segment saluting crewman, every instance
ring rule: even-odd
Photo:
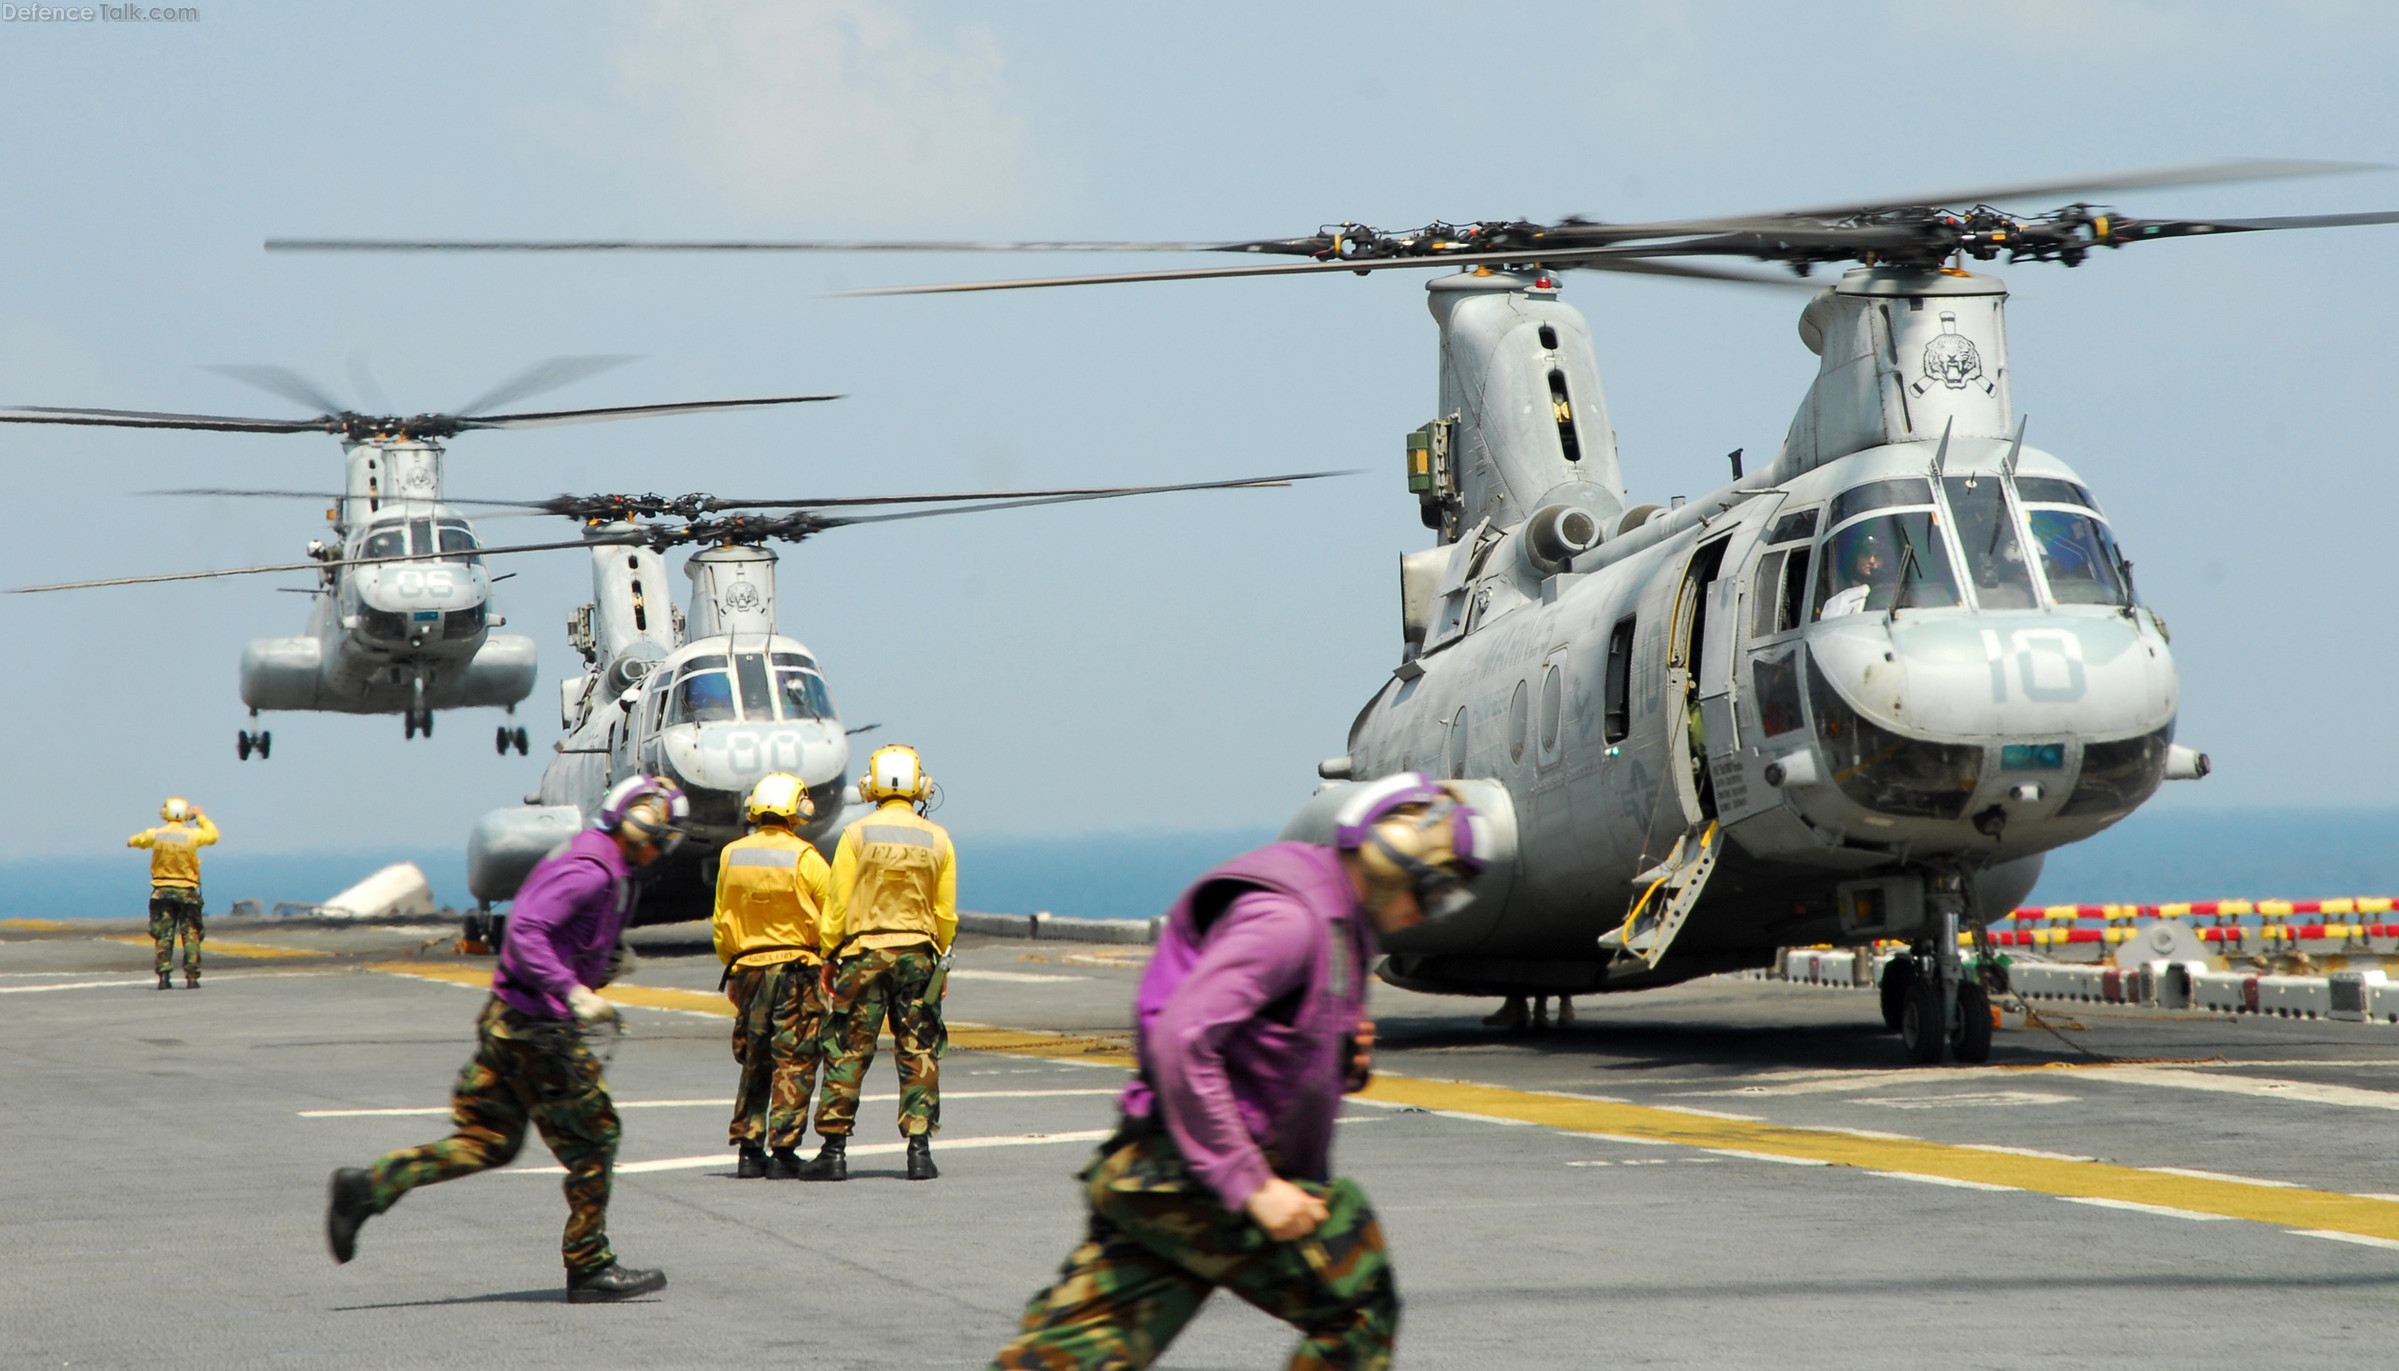
[[[796,1179],[802,1166],[796,1155],[820,1056],[824,1009],[819,983],[822,960],[818,929],[827,898],[830,869],[821,854],[794,830],[817,812],[800,778],[784,772],[762,777],[750,794],[746,814],[755,831],[723,847],[719,860],[713,923],[715,950],[727,968],[727,993],[736,1011],[731,1049],[740,1069],[728,1142],[739,1150],[738,1178]]]
[[[477,1020],[478,1048],[452,1088],[453,1135],[431,1143],[386,1154],[366,1169],[343,1168],[332,1175],[326,1223],[328,1243],[336,1263],[353,1259],[358,1229],[413,1189],[506,1165],[517,1155],[529,1126],[536,1128],[568,1173],[564,1185],[570,1212],[562,1240],[569,1303],[622,1300],[665,1287],[664,1272],[625,1267],[616,1260],[604,1229],[621,1126],[599,1063],[579,1029],[615,1020],[617,1010],[596,991],[608,982],[639,894],[633,872],[672,851],[685,836],[689,801],[671,781],[635,774],[610,789],[592,825],[534,868],[516,895],[488,1000]]]
[[[828,961],[823,975],[829,1021],[825,1034],[830,1058],[815,1120],[824,1146],[799,1172],[804,1181],[846,1181],[846,1142],[853,1129],[863,1078],[875,1055],[878,1031],[889,1019],[901,1078],[899,1126],[906,1140],[906,1174],[911,1181],[937,1178],[928,1143],[939,1126],[938,1051],[942,1043],[939,970],[957,928],[954,846],[944,829],[921,816],[933,788],[913,748],[891,744],[874,751],[858,784],[861,798],[879,807],[844,831],[833,861],[822,935]]]
[[[126,845],[151,850],[150,932],[156,946],[155,963],[158,990],[169,990],[178,931],[182,937],[185,987],[196,990],[200,976],[204,935],[199,848],[218,842],[220,832],[198,807],[179,797],[170,797],[161,808],[162,825],[131,835]]]

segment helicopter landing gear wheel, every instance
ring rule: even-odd
[[[1936,977],[1913,976],[1903,1000],[1900,1030],[1907,1061],[1913,1065],[1938,1065],[1942,1062],[1949,1034],[1945,1031],[1941,989]]]
[[[245,730],[239,732],[237,736],[237,759],[246,761],[250,757],[253,747],[251,735]]]
[[[433,733],[433,711],[428,709],[422,711],[410,710],[405,715],[405,737],[412,738],[420,735],[430,738]]]
[[[511,732],[506,726],[502,726],[497,729],[496,736],[496,750],[498,755],[506,756],[512,741]]]
[[[1993,1032],[1992,1011],[1987,992],[1979,983],[1968,981],[1960,984],[1957,994],[1956,1020],[1951,1027],[1949,1047],[1954,1058],[1963,1063],[1984,1063],[1990,1059]]]
[[[271,741],[271,733],[263,730],[256,734],[253,743],[254,748],[260,760],[266,760],[270,757]]]
[[[519,725],[513,732],[513,739],[515,750],[521,757],[529,754],[530,741],[527,731]]]
[[[404,738],[411,740],[415,738],[417,731],[417,715],[412,708],[404,713]]]
[[[1895,1032],[1901,1029],[1904,1004],[1916,973],[1915,961],[1908,955],[1895,956],[1887,963],[1880,985],[1880,1006],[1882,1017],[1888,1029]]]

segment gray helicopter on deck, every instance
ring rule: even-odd
[[[1313,472],[1182,484],[804,500],[731,500],[703,494],[566,496],[525,505],[580,521],[580,541],[491,550],[495,553],[581,546],[592,557],[593,599],[566,617],[568,642],[584,657],[585,670],[560,684],[562,738],[538,788],[521,805],[488,812],[475,826],[468,841],[468,885],[481,906],[469,934],[496,941],[491,905],[512,899],[534,865],[591,821],[611,785],[637,772],[670,778],[683,787],[692,805],[687,840],[646,871],[641,923],[707,918],[713,904],[717,852],[745,832],[744,802],[759,778],[778,771],[799,777],[816,807],[800,833],[827,849],[853,814],[845,805],[850,737],[880,725],[844,726],[815,653],[784,631],[777,614],[774,542],[798,542],[838,527],[1176,492],[1270,488],[1349,473]],[[691,585],[689,611],[674,607],[666,553],[676,547],[697,547],[681,568]]]
[[[1348,223],[1299,238],[1210,243],[283,242],[284,249],[1215,251],[1301,260],[843,292],[884,295],[1454,266],[1427,286],[1442,345],[1439,415],[1406,439],[1407,480],[1437,544],[1400,558],[1401,652],[1285,836],[1327,839],[1343,787],[1414,769],[1460,780],[1495,821],[1502,852],[1471,907],[1388,940],[1384,979],[1416,990],[1483,995],[1627,991],[1767,963],[1784,944],[1908,942],[1883,981],[1883,1012],[1916,1063],[1987,1058],[2000,967],[1986,954],[1969,974],[1960,946],[2033,888],[2046,851],[2086,838],[2131,814],[2164,780],[2204,776],[2208,759],[2174,740],[2179,686],[2163,617],[2136,597],[2131,568],[2089,484],[2059,456],[2030,445],[2012,394],[2001,281],[1965,266],[1999,259],[2078,265],[2100,250],[2175,237],[2399,222],[2399,213],[2223,220],[2130,218],[2082,201],[2023,217],[1994,202],[2349,170],[2337,164],[2242,161],[1709,220],[1638,224],[1492,221],[1392,233]],[[1620,472],[1587,320],[1559,297],[1561,272],[1577,268],[1813,289],[1798,330],[1821,366],[1772,462],[1688,503],[1633,504]],[[1782,264],[1800,277],[1819,264],[1855,263],[1831,286],[1711,264],[1726,257]]]
[[[295,420],[47,407],[0,411],[0,423],[115,427],[248,433],[328,433],[342,442],[346,478],[339,492],[213,489],[154,492],[182,496],[290,498],[327,502],[328,538],[309,541],[304,562],[188,573],[133,576],[20,588],[29,593],[303,571],[315,573],[308,626],[299,636],[252,640],[241,655],[240,693],[252,719],[275,709],[404,716],[404,737],[431,736],[436,710],[495,706],[510,712],[531,693],[538,668],[533,638],[494,632],[507,621],[491,611],[491,579],[467,505],[445,499],[442,467],[446,441],[460,434],[833,400],[828,394],[496,414],[487,411],[632,359],[617,357],[567,357],[536,364],[449,415],[379,416],[352,411],[297,374],[279,367],[242,366],[213,369],[321,411],[313,418]],[[237,757],[270,756],[271,732],[239,730]],[[502,724],[497,733],[500,750],[529,750],[524,728]]]

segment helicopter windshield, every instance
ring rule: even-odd
[[[1970,476],[1943,478],[1947,497],[1965,555],[1976,602],[1984,610],[2037,608],[2037,600],[2020,541],[1999,478]]]
[[[1916,510],[1864,518],[1836,531],[1827,541],[1817,575],[1816,620],[1894,608],[1932,608],[1958,605],[1959,598],[1933,510]]]
[[[814,663],[804,655],[792,653],[775,653],[773,659],[783,718],[797,720],[834,718],[835,711],[823,678],[813,670]]]
[[[2035,509],[2028,512],[2028,520],[2054,600],[2060,604],[2090,604],[2126,607],[2133,601],[2122,558],[2105,524],[2084,513],[2057,509]]]
[[[372,528],[366,535],[361,547],[360,556],[368,558],[403,557],[408,555],[406,533],[403,526],[395,523]]]
[[[684,669],[672,690],[665,722],[669,725],[733,720],[738,718],[731,680],[724,668],[727,664],[723,655],[694,658]]]
[[[468,524],[460,520],[441,520],[436,524],[439,552],[446,556],[468,554],[464,559],[471,564],[480,564],[480,558],[472,555],[479,550],[479,544]]]

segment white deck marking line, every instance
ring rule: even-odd
[[[982,1091],[944,1091],[942,1097],[949,1100],[1113,1096],[1121,1092],[1111,1089],[1082,1089],[1078,1088]],[[450,1106],[379,1108],[299,1111],[297,1117],[312,1118],[427,1116],[447,1116],[450,1112]],[[730,1108],[734,1102],[729,1098],[715,1099],[618,1100],[613,1102],[616,1109],[695,1107]],[[891,1102],[901,1098],[897,1093],[861,1095],[860,1103]]]
[[[1924,1140],[1915,1136],[1884,1131],[1832,1126],[1815,1126],[1814,1131],[1833,1133],[1873,1140],[1888,1141],[1918,1142]]]
[[[2365,1192],[2356,1192],[2359,1198],[2378,1200],[2393,1202],[2399,1202],[2399,1193]]]
[[[1827,1167],[1831,1165],[1829,1161],[1813,1158],[1797,1157],[1718,1147],[1709,1147],[1702,1150],[1721,1156],[1747,1160],[1799,1166]]]
[[[2399,1110],[2399,1093],[2294,1080],[2205,1073],[2178,1068],[2128,1066],[2092,1069],[2084,1074],[2100,1079],[2135,1084],[2294,1101],[2324,1105]]]
[[[70,982],[40,985],[0,987],[0,994],[37,993],[88,988],[125,987],[152,985],[156,982],[154,976],[114,980]]]
[[[944,1152],[971,1149],[1101,1141],[1115,1134],[1113,1128],[1044,1134],[1008,1135],[940,1140],[939,1145]],[[737,1160],[733,1152],[728,1149],[704,1155],[620,1164],[613,1168],[614,1174],[624,1175],[730,1166]],[[905,1150],[905,1142],[848,1147],[847,1154],[852,1157],[899,1154]],[[506,1168],[506,1174],[537,1175],[565,1175],[565,1168],[559,1166]]]
[[[1093,979],[1087,976],[1071,974],[1017,972],[968,968],[955,968],[949,974],[949,981],[974,980],[1020,983],[1072,982]]]
[[[2044,1150],[1997,1144],[1965,1143],[1955,1143],[1950,1145],[1974,1150],[2026,1157],[2043,1160],[2085,1163],[2097,1163],[2100,1159],[2094,1156],[2064,1154]]]
[[[1663,1111],[1708,1118],[1740,1122],[1766,1122],[1760,1116],[1732,1113],[1685,1106],[1665,1105],[1652,1105],[1648,1107]]]
[[[1864,1174],[1944,1187],[1990,1192],[2015,1193],[2028,1193],[2017,1187],[1926,1174],[1868,1169]]]
[[[1686,1145],[1667,1140],[1614,1134],[1592,1132],[1562,1131],[1562,1136],[1589,1139],[1618,1144],[1660,1147],[1672,1147]]]
[[[2008,1091],[1975,1091],[1938,1095],[1899,1097],[1857,1097],[1848,1103],[1909,1110],[1953,1108],[2002,1107],[2081,1102],[2085,1097],[2074,1095],[2012,1090]]]
[[[1520,1126],[1529,1127],[1536,1126],[1529,1121],[1462,1111],[1436,1109],[1425,1112],[1440,1117],[1501,1126]]]
[[[2065,1202],[2195,1221],[2237,1221],[2232,1216],[2202,1212],[2112,1198],[2084,1196],[2057,1196]]]
[[[2273,1188],[2296,1189],[2310,1188],[2297,1183],[2266,1179],[2202,1169],[2161,1166],[2138,1168],[2148,1171],[2197,1179],[2220,1181]]]
[[[2390,1250],[2399,1251],[2399,1241],[2364,1235],[2325,1230],[2308,1230],[2294,1229],[2287,1230],[2298,1236],[2305,1236]]]

